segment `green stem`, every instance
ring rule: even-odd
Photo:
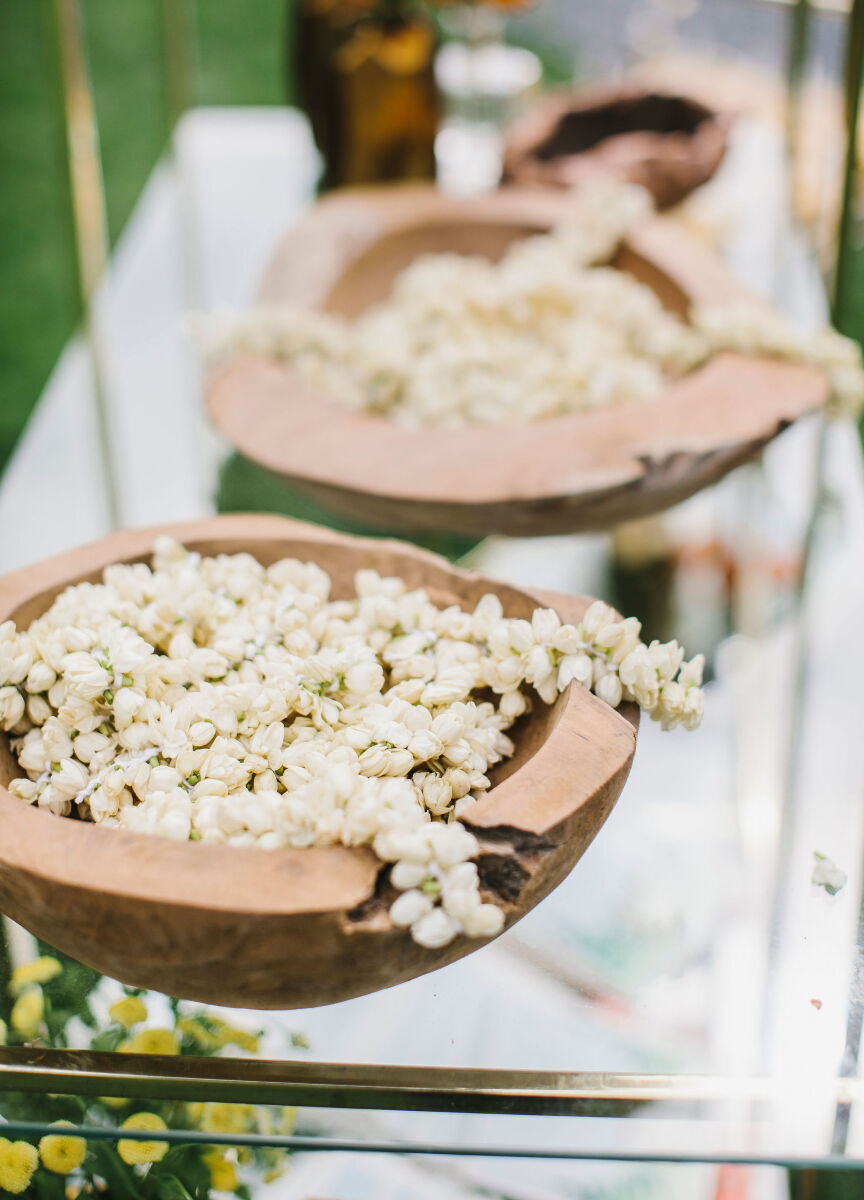
[[[854,215],[855,188],[857,175],[857,140],[862,80],[864,73],[864,0],[853,0],[848,25],[845,82],[846,125],[847,139],[841,209],[837,238],[837,257],[832,310],[833,321],[843,329],[848,297]]]

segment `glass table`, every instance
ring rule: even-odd
[[[164,1140],[184,1144],[287,1147],[295,1151],[372,1152],[417,1156],[376,1167],[364,1195],[610,1195],[581,1174],[577,1193],[572,1160],[614,1160],[619,1163],[728,1163],[831,1167],[864,1165],[864,1083],[859,1074],[864,836],[864,741],[860,729],[864,644],[854,625],[864,607],[864,483],[857,431],[843,422],[824,427],[813,418],[781,436],[764,457],[641,531],[636,543],[655,547],[649,559],[634,557],[628,533],[523,541],[491,538],[466,552],[463,561],[513,582],[598,594],[624,605],[652,600],[648,633],[679,635],[689,652],[706,651],[711,669],[704,724],[697,734],[664,733],[643,719],[634,769],[612,816],[569,879],[499,941],[443,970],[377,994],[298,1013],[207,1012],[262,1039],[212,1054],[143,1054],[120,1033],[103,1035],[121,986],[81,975],[100,1036],[76,1018],[67,1028],[71,1049],[12,1046],[0,1050],[0,1092],[85,1097],[74,1118],[91,1139],[117,1139],[116,1125],[88,1109],[88,1097],[116,1097],[117,1122],[149,1101],[176,1101]],[[255,277],[277,232],[309,202],[316,169],[307,130],[295,113],[201,112],[189,115],[179,131],[176,163],[158,168],[121,243],[101,301],[124,520],[135,525],[211,512],[229,452],[206,429],[199,409],[197,369],[178,329],[186,307],[248,304]],[[0,551],[5,569],[100,535],[107,520],[87,399],[87,353],[74,343],[60,363],[0,491]],[[734,265],[805,322],[822,317],[824,301],[809,251],[786,221],[779,134],[745,121],[714,192],[719,212],[758,163],[747,220],[731,225],[725,246]],[[189,1104],[301,1106],[294,1128],[191,1128]],[[233,505],[295,510],[296,501],[246,464],[230,463]],[[202,1008],[148,995],[149,1025],[192,1028]],[[709,1195],[704,1176],[671,1174],[657,1191],[639,1191],[632,1174],[615,1178],[634,1195]],[[1,1105],[9,1136],[44,1134],[30,1102]],[[327,1183],[314,1170],[274,1185],[273,1196],[318,1195]],[[27,935],[13,927],[6,938],[13,967],[37,952]],[[214,1024],[183,1036],[183,1051],[203,1048]],[[36,505],[23,485],[41,468],[45,486]]]

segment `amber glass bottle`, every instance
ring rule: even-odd
[[[421,9],[401,0],[297,0],[297,25],[293,41],[294,71],[300,100],[310,119],[316,141],[325,161],[323,187],[406,179],[430,179],[434,177],[434,141],[439,119],[438,100],[433,68],[437,41],[437,28]]]

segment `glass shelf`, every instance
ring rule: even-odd
[[[294,1134],[229,1131],[226,1144],[350,1149],[454,1155],[845,1165],[864,1163],[864,1085],[858,1077],[861,850],[864,839],[864,758],[856,684],[864,654],[852,623],[864,600],[864,493],[856,431],[841,423],[822,436],[814,420],[789,432],[755,465],[668,514],[654,531],[666,565],[667,619],[711,658],[705,723],[697,735],[665,734],[643,720],[635,766],[617,807],[582,861],[558,890],[502,939],[449,967],[389,990],[329,1007],[277,1014],[207,1010],[243,1030],[262,1031],[259,1057],[209,1057],[13,1047],[0,1050],[0,1085],[4,1092],[126,1097],[118,1121],[148,1100],[176,1101],[173,1131],[178,1141],[218,1141],[214,1132],[188,1130],[188,1102],[302,1107]],[[470,563],[512,581],[603,593],[658,566],[624,560],[627,538],[590,537],[517,542],[494,538],[467,552]],[[831,857],[849,878],[834,896],[811,881],[816,852]],[[92,994],[92,1008],[103,1023],[120,986],[103,980]],[[146,995],[151,1026],[175,1020],[166,998]],[[94,1122],[84,1103],[78,1124],[90,1134]],[[202,1008],[184,1002],[177,1011],[188,1019]],[[9,1135],[47,1129],[12,1124]]]

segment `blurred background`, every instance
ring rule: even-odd
[[[166,146],[178,109],[186,105],[278,105],[301,100],[295,52],[300,16],[298,0],[211,0],[193,6],[189,0],[82,0],[80,8],[100,138],[110,239],[117,240],[150,173]],[[47,0],[1,0],[0,5],[0,279],[0,464],[7,460],[60,351],[80,319],[55,7]],[[537,52],[549,81],[583,80],[618,72],[638,61],[674,58],[676,77],[702,79],[705,58],[725,69],[715,83],[732,105],[759,105],[783,119],[780,89],[789,68],[795,15],[801,4],[736,0],[614,0],[601,6],[570,0],[541,0],[510,20],[507,36]],[[842,142],[840,112],[845,30],[842,0],[827,0],[810,13],[806,72],[813,92],[806,106],[815,158]],[[807,217],[818,222],[823,176],[830,179],[833,164],[811,162]],[[838,315],[843,328],[856,334],[862,326],[849,306]],[[188,57],[182,76],[185,95],[177,92],[177,53]],[[193,44],[170,47],[180,30]]]

